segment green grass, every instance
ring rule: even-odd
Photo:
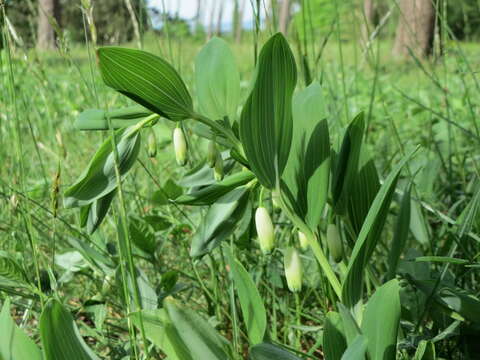
[[[60,284],[42,289],[45,296],[58,296],[72,311],[80,330],[95,353],[105,358],[118,359],[131,355],[131,348],[124,343],[128,340],[128,326],[120,273],[105,275],[91,264],[72,274],[57,264],[59,256],[88,243],[101,254],[116,261],[123,260],[115,246],[124,204],[127,216],[158,216],[157,220],[167,225],[154,235],[157,246],[153,259],[137,248],[133,248],[135,265],[142,270],[150,285],[140,281],[140,296],[151,296],[149,287],[155,290],[159,300],[172,295],[198,313],[233,343],[239,357],[246,356],[248,344],[240,300],[232,293],[234,286],[226,270],[231,264],[225,249],[210,254],[197,263],[189,255],[191,238],[206,210],[195,207],[166,205],[157,199],[166,192],[169,196],[179,190],[176,184],[206,156],[207,140],[192,135],[193,119],[186,122],[190,161],[184,169],[176,165],[171,139],[174,124],[162,118],[154,128],[159,148],[157,158],[148,159],[146,146],[142,146],[138,162],[123,184],[124,202],[116,202],[98,232],[90,237],[81,229],[78,210],[54,207],[51,199],[58,170],[60,196],[76,180],[108,133],[77,131],[72,124],[84,109],[127,106],[134,103],[103,85],[96,63],[91,63],[85,46],[74,45],[63,57],[56,53],[38,54],[32,50],[12,48],[12,70],[8,65],[6,49],[1,54],[0,129],[0,249],[21,263],[31,283],[36,283],[35,262],[42,273],[42,283],[48,282],[48,269]],[[400,195],[408,182],[414,180],[412,217],[415,221],[408,236],[404,256],[451,256],[467,260],[472,267],[438,262],[402,261],[402,333],[399,339],[398,358],[411,359],[420,339],[433,339],[460,317],[463,336],[456,334],[436,342],[437,357],[447,359],[475,359],[474,343],[468,336],[478,336],[478,318],[462,308],[453,315],[438,310],[441,306],[418,289],[426,285],[414,282],[434,278],[443,271],[444,285],[454,285],[474,296],[479,296],[477,261],[480,224],[475,210],[469,219],[468,205],[477,191],[479,134],[476,75],[478,44],[450,43],[445,56],[434,61],[401,61],[391,58],[391,41],[375,43],[369,58],[363,57],[360,46],[353,42],[336,43],[333,36],[314,70],[321,84],[333,147],[338,150],[346,127],[360,110],[366,113],[366,148],[373,159],[382,181],[401,158],[420,143],[421,148],[402,174],[390,213],[397,216],[400,211]],[[235,239],[235,256],[247,269],[262,298],[268,313],[267,329],[273,341],[321,359],[322,335],[327,311],[337,309],[335,294],[310,251],[301,254],[304,264],[304,288],[299,299],[289,293],[284,279],[282,254],[277,251],[267,258],[261,257],[256,238]],[[193,59],[203,44],[189,39],[171,39],[173,59],[169,57],[168,40],[147,33],[145,49],[166,59],[177,69],[195,99]],[[43,305],[26,290],[4,287],[0,281],[0,299],[11,296],[15,318],[37,343],[39,338],[35,328]],[[387,271],[387,260],[393,236],[395,217],[390,217],[369,263],[365,299],[369,298]],[[242,105],[249,93],[254,67],[252,43],[247,39],[241,44],[231,44],[240,71]],[[294,229],[285,213],[275,210],[273,214],[279,247],[287,245]],[[145,353],[140,335],[131,330],[132,345]],[[337,265],[331,262],[342,281],[348,262]],[[152,358],[161,358],[157,347],[149,352]],[[299,70],[298,90],[304,88],[303,76]],[[268,34],[261,34],[261,44],[268,40]],[[265,200],[271,210],[269,191]],[[102,322],[101,311],[106,311],[106,319]],[[342,50],[343,66],[340,61],[339,46]],[[326,228],[327,220],[323,218],[321,228]],[[478,311],[477,299],[471,309]],[[344,238],[349,231],[343,224]]]

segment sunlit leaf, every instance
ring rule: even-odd
[[[139,50],[116,47],[104,47],[97,50],[98,60],[104,83],[152,111],[174,121],[182,120],[190,117],[193,111],[191,97],[183,81],[173,67],[163,59],[147,52]]]

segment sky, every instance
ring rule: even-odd
[[[193,19],[196,13],[198,1],[203,2],[201,20],[203,24],[208,25],[210,21],[210,16],[213,6],[215,6],[215,18],[214,23],[216,23],[217,16],[220,3],[224,1],[224,6],[222,18],[223,27],[229,27],[232,23],[234,0],[148,0],[149,6],[158,8],[161,12],[163,9],[163,1],[166,8],[169,13],[174,14],[178,11],[181,18],[189,19]],[[253,13],[250,4],[250,0],[239,0],[240,4],[244,1],[245,2],[243,22],[247,26],[251,24],[253,20]]]

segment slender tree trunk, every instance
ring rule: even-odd
[[[363,5],[363,12],[361,22],[362,26],[361,27],[362,41],[365,45],[368,41],[370,34],[375,26],[376,10],[377,10],[375,4],[374,0],[364,0]]]
[[[236,8],[238,5],[238,10],[236,13],[235,23],[234,28],[234,33],[235,41],[236,43],[240,43],[242,38],[243,28],[243,16],[245,11],[245,7],[246,1],[244,0],[236,0],[235,3]]]
[[[202,0],[197,0],[197,5],[195,18],[194,23],[194,34],[197,36],[201,28],[201,22],[202,4]]]
[[[59,0],[39,0],[38,16],[37,39],[37,48],[41,50],[48,50],[55,49],[56,45],[56,37],[54,29],[50,22],[51,21],[55,21],[60,25],[60,5]]]
[[[282,0],[279,21],[279,31],[283,33],[285,35],[287,35],[288,26],[290,18],[290,0]]]
[[[431,55],[433,47],[434,32],[435,24],[435,11],[432,0],[402,0],[400,3],[400,17],[396,32],[396,36],[393,53],[398,56],[409,56],[409,48],[414,52],[416,56],[423,57]]]
[[[222,24],[224,5],[225,1],[220,1],[220,3],[218,13],[216,28],[216,35],[219,36],[221,35],[222,31]]]
[[[210,39],[212,37],[214,29],[214,21],[216,6],[216,0],[213,0],[211,6],[210,13],[210,17],[208,29],[208,39]]]

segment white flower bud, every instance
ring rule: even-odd
[[[260,207],[256,209],[255,220],[256,228],[261,249],[262,253],[267,254],[271,252],[274,246],[275,239],[273,223],[267,210],[265,207]]]
[[[302,265],[299,253],[294,247],[290,247],[285,250],[284,257],[284,266],[287,283],[289,290],[293,292],[299,292],[302,287],[302,278],[303,274],[302,269]]]
[[[220,153],[218,151],[217,156],[217,158],[214,165],[214,177],[216,181],[220,181],[223,179],[224,175],[224,166],[222,157]]]
[[[176,159],[178,165],[183,166],[187,163],[187,146],[184,134],[181,128],[177,126],[174,130],[173,135],[173,143],[175,151]]]
[[[211,140],[208,145],[207,159],[207,163],[210,168],[212,168],[215,166],[218,154],[218,153],[215,141]]]
[[[306,236],[303,232],[299,231],[298,230],[298,235],[300,246],[303,251],[305,251],[308,249],[309,245],[308,240]]]

